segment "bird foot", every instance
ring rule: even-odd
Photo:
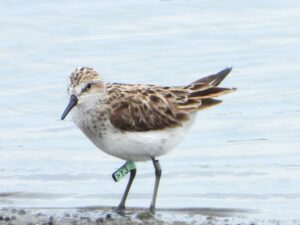
[[[156,206],[151,205],[149,209],[150,210],[150,214],[151,212],[154,216],[156,210],[155,207]]]
[[[125,214],[125,206],[121,205],[118,206],[118,207],[114,209],[115,212],[120,215],[124,216]]]

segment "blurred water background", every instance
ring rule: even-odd
[[[187,84],[203,76],[214,73],[228,66],[233,66],[232,74],[222,84],[226,87],[239,87],[238,91],[223,98],[224,104],[199,113],[197,122],[184,141],[170,154],[161,158],[163,173],[158,199],[158,208],[170,207],[177,208],[191,207],[202,208],[232,208],[258,211],[256,216],[266,218],[300,219],[300,151],[299,147],[300,135],[300,63],[300,2],[296,0],[254,0],[250,1],[226,0],[193,0],[95,1],[64,0],[42,1],[1,0],[0,5],[0,194],[0,207],[64,207],[117,205],[125,187],[127,179],[115,184],[110,174],[124,162],[106,155],[93,146],[75,126],[69,117],[66,121],[60,121],[60,116],[67,102],[66,87],[69,74],[77,66],[90,66],[99,71],[107,82],[150,83],[165,85]],[[128,200],[128,206],[149,207],[154,181],[152,163],[138,163],[138,173]]]

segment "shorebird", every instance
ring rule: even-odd
[[[232,92],[236,89],[217,87],[230,72],[232,68],[227,68],[216,74],[205,77],[183,86],[164,86],[139,84],[105,83],[100,75],[94,69],[87,67],[83,67],[77,69],[71,73],[68,91],[70,98],[69,102],[61,117],[62,121],[72,109],[73,115],[73,121],[94,144],[100,149],[106,153],[124,160],[128,162],[147,161],[152,161],[155,169],[155,182],[150,211],[154,214],[157,193],[162,171],[159,161],[157,157],[164,155],[174,148],[183,138],[194,123],[196,115],[198,111],[221,103],[222,101],[214,98]],[[120,213],[124,212],[126,199],[136,174],[136,168],[131,168],[130,173],[130,177],[121,201],[116,210]]]

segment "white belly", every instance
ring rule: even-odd
[[[107,154],[126,160],[137,161],[143,161],[150,160],[154,157],[158,157],[167,153],[174,148],[176,144],[178,144],[189,130],[194,122],[196,116],[196,112],[190,115],[190,119],[183,124],[183,126],[174,128],[170,128],[163,130],[152,131],[142,132],[131,132],[127,131],[123,132],[114,128],[113,128],[111,124],[106,124],[108,127],[101,132],[101,136],[97,131],[93,129],[93,125],[88,119],[78,118],[79,115],[74,115],[73,119],[76,124],[94,144]],[[99,130],[99,126],[97,129]]]

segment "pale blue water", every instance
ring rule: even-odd
[[[259,211],[255,216],[266,218],[300,219],[300,116],[300,63],[300,2],[296,0],[279,1],[263,0],[243,1],[231,0],[221,1],[213,0],[193,1],[94,1],[29,1],[0,1],[0,10],[0,202],[1,206],[53,207],[66,206],[117,205],[126,185],[126,180],[116,184],[111,178],[111,173],[124,163],[97,150],[69,120],[61,122],[59,118],[67,102],[66,89],[68,75],[76,67],[85,65],[98,69],[107,82],[152,83],[167,85],[186,84],[201,77],[218,71],[228,66],[234,66],[232,74],[224,81],[223,86],[238,87],[238,92],[223,97],[224,104],[200,113],[193,129],[182,143],[170,154],[161,159],[163,174],[157,203],[160,208],[204,207],[246,209]],[[128,205],[147,207],[150,203],[154,180],[152,163],[138,163],[138,174],[129,197]]]

